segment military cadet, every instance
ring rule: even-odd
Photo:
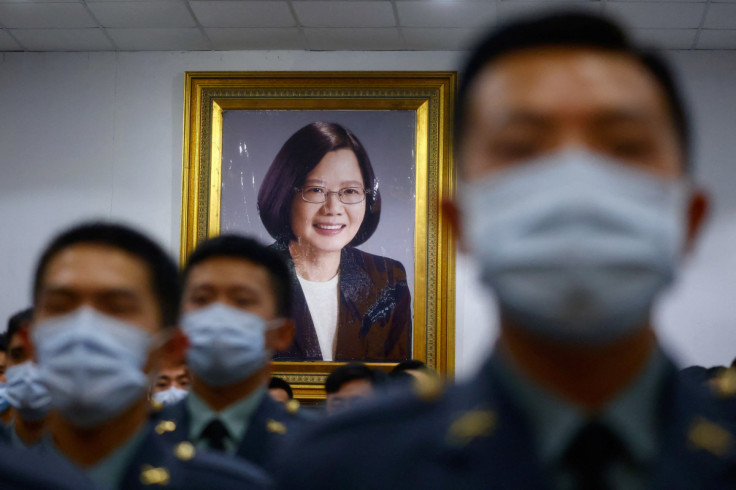
[[[8,363],[6,393],[8,401],[12,408],[12,419],[8,428],[10,437],[14,445],[21,447],[30,447],[38,443],[43,436],[48,413],[51,407],[51,399],[47,388],[41,381],[37,364],[33,362],[28,339],[28,330],[30,326],[33,314],[33,308],[27,308],[13,315],[8,321],[6,350]]]
[[[183,340],[177,334],[179,287],[177,266],[158,245],[132,229],[115,224],[93,223],[71,228],[53,240],[41,257],[36,269],[34,285],[35,314],[30,337],[43,382],[48,386],[54,409],[47,426],[51,436],[43,442],[40,451],[63,458],[78,467],[100,487],[108,489],[131,489],[158,486],[183,489],[198,488],[264,488],[269,481],[260,470],[244,462],[219,455],[200,454],[188,443],[173,445],[163,440],[162,427],[149,422],[148,390],[150,373],[155,372],[161,360],[183,354]]]
[[[277,253],[253,240],[243,237],[226,235],[211,239],[199,245],[189,258],[183,273],[182,317],[181,326],[188,339],[187,362],[191,377],[190,393],[182,402],[168,407],[161,412],[162,424],[170,423],[176,429],[165,435],[171,441],[191,441],[196,447],[225,451],[270,469],[268,461],[284,437],[307,420],[295,399],[283,404],[275,401],[266,393],[270,377],[270,360],[274,351],[287,349],[293,340],[294,328],[290,316],[289,271]]]
[[[495,350],[474,380],[445,391],[420,389],[416,396],[397,399],[336,416],[296,437],[284,456],[279,488],[364,490],[385,488],[418,489],[706,489],[735,488],[735,436],[724,425],[723,414],[710,393],[683,380],[656,340],[650,319],[653,300],[670,283],[706,212],[706,200],[692,185],[686,117],[671,74],[659,56],[634,46],[617,26],[598,16],[560,12],[519,19],[492,32],[472,53],[460,79],[455,129],[460,181],[455,202],[444,203],[445,216],[454,222],[465,247],[478,261],[484,283],[494,289],[500,305],[501,332]]]

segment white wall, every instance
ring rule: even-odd
[[[128,221],[144,229],[177,255],[179,244],[183,94],[184,71],[199,70],[455,70],[460,53],[442,52],[176,52],[164,53],[0,53],[0,249],[0,320],[30,302],[31,269],[43,244],[57,231],[81,219],[103,217]],[[711,190],[715,202],[713,217],[697,250],[684,272],[682,282],[660,312],[661,334],[686,363],[715,364],[729,362],[736,354],[736,307],[736,216],[736,170],[730,161],[736,152],[736,82],[736,52],[682,52],[672,53],[691,97],[699,139],[697,151],[699,179]],[[470,373],[484,355],[495,331],[493,309],[474,280],[472,264],[462,257],[458,259],[456,364],[459,375]]]

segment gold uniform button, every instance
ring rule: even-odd
[[[175,456],[179,459],[183,461],[187,461],[191,460],[194,456],[196,452],[193,444],[187,441],[185,441],[176,445],[174,450]]]
[[[156,400],[151,400],[150,402],[151,408],[152,406],[153,411],[158,412],[162,410],[164,406],[165,405],[161,402]]]
[[[176,430],[176,425],[173,421],[169,420],[165,420],[160,422],[156,425],[155,430],[157,434],[161,435],[167,432],[172,432]]]
[[[266,428],[268,432],[272,433],[281,434],[286,434],[287,430],[286,426],[282,423],[272,419],[269,419],[266,424]]]
[[[170,476],[168,470],[162,467],[153,467],[149,465],[143,465],[140,480],[143,485],[154,485],[165,486],[170,483]]]
[[[300,402],[297,400],[291,399],[293,400],[289,400],[286,404],[286,409],[288,413],[293,414],[297,413],[300,407]]]
[[[732,437],[729,431],[718,425],[702,417],[698,417],[691,426],[688,435],[689,441],[695,448],[705,450],[716,456],[723,456],[728,452],[732,445]]]

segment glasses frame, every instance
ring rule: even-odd
[[[342,204],[349,205],[359,204],[362,202],[366,201],[369,189],[358,187],[346,187],[342,188],[337,191],[331,191],[326,188],[328,187],[320,186],[304,186],[300,187],[294,187],[294,190],[300,193],[303,201],[313,204],[325,204],[331,194],[337,194],[339,200]],[[360,201],[354,202],[345,202],[342,198],[342,192],[347,189],[359,189],[364,192],[363,197]],[[304,188],[320,188],[325,190],[324,199],[323,201],[309,201],[304,194]]]

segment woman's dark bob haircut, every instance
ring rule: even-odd
[[[307,175],[317,166],[327,153],[341,149],[350,149],[356,156],[366,190],[366,209],[364,218],[356,235],[348,245],[357,246],[369,239],[375,231],[380,220],[381,200],[377,181],[368,156],[363,146],[353,133],[339,124],[323,122],[313,122],[300,129],[286,141],[274,159],[261,185],[258,195],[258,210],[262,221],[269,234],[280,243],[287,243],[296,239],[291,228],[291,207],[297,188],[303,186]]]

